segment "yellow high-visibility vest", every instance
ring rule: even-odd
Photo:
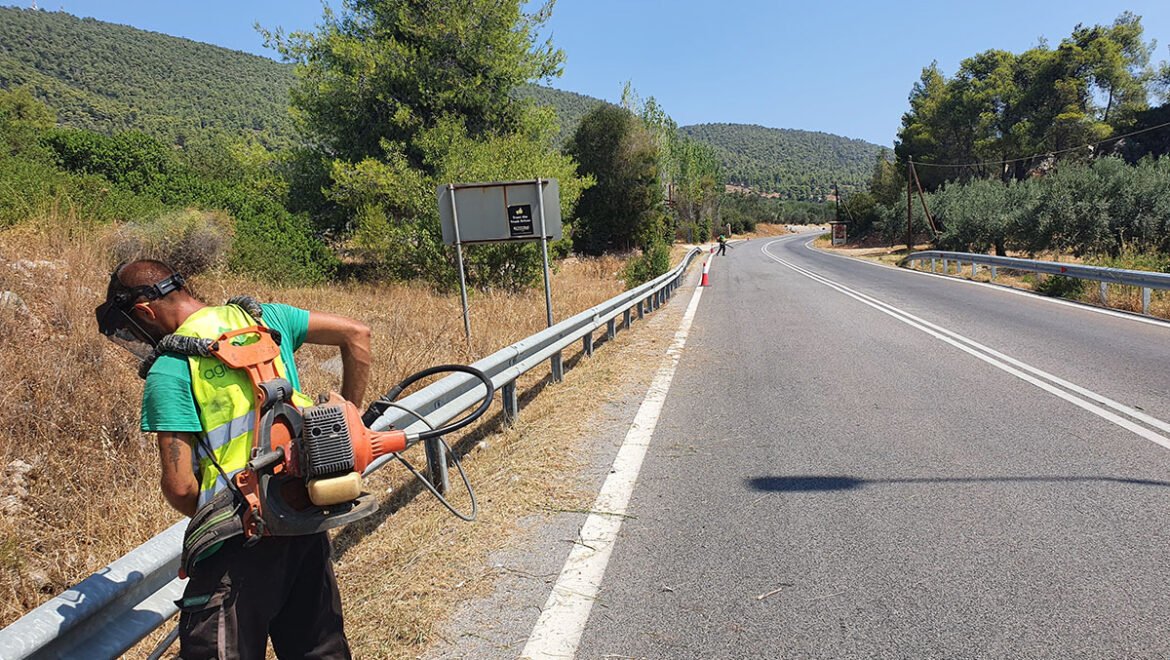
[[[222,471],[230,478],[245,467],[250,458],[256,419],[256,402],[250,378],[244,370],[229,368],[216,357],[188,356],[194,395],[202,427],[201,438],[193,449],[193,467],[200,482],[199,506],[205,504],[216,492],[228,486],[207,453],[209,447]],[[214,339],[227,332],[255,325],[262,325],[262,321],[253,319],[238,305],[206,306],[190,315],[174,334],[207,339]],[[312,399],[299,392],[294,392],[292,404],[301,407],[312,405]],[[285,378],[287,373],[281,357],[277,356],[275,364],[278,373]],[[246,335],[236,340],[249,341]]]

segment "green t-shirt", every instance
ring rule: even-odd
[[[158,358],[148,373],[143,390],[141,428],[143,432],[190,432],[197,433],[203,431],[194,399],[189,363],[186,357],[174,354],[164,354]],[[282,304],[261,304],[264,324],[280,332],[282,339],[280,347],[281,357],[287,371],[286,376],[296,390],[301,390],[293,354],[304,342],[308,329],[309,311]]]

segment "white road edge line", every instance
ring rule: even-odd
[[[704,287],[697,286],[664,360],[656,374],[615,459],[610,472],[587,518],[520,656],[534,660],[550,658],[572,658],[576,652],[593,604],[596,599],[641,466],[661,412],[701,298]]]
[[[1170,322],[1157,318],[1152,318],[1105,308],[1096,307],[1064,299],[1040,295],[1033,292],[1019,289],[1005,285],[960,278],[911,268],[903,268],[830,252],[813,247],[814,238],[804,244],[805,249],[824,255],[866,264],[870,266],[935,278],[951,282],[977,286],[1004,293],[1026,297],[1042,302],[1064,306],[1079,310],[1166,328],[1170,328]]]
[[[774,241],[761,248],[764,254],[775,261],[810,279],[819,282],[940,340],[1108,421],[1165,448],[1170,450],[1170,439],[1152,431],[1084,399],[1028,374],[1025,370],[1058,383],[1062,383],[1102,404],[1109,405],[1136,418],[1163,429],[1170,427],[1164,422],[1112,401],[1108,398],[1059,378],[1001,353],[991,350],[963,336],[920,319],[898,308],[866,295],[777,257],[767,249]],[[992,356],[1000,356],[1020,368],[1015,367]],[[974,347],[988,350],[992,355],[981,352]]]

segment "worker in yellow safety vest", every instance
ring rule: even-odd
[[[254,439],[256,404],[250,379],[244,371],[229,368],[217,358],[166,351],[166,347],[185,338],[214,339],[229,331],[262,324],[281,337],[277,369],[295,388],[293,405],[306,406],[313,402],[302,394],[293,353],[304,343],[339,346],[343,367],[341,395],[360,406],[366,388],[370,361],[370,330],[365,324],[345,317],[278,304],[259,304],[245,297],[223,306],[209,306],[189,293],[183,277],[163,261],[141,260],[121,265],[111,274],[105,302],[96,310],[100,332],[142,358],[144,379],[141,430],[156,433],[161,468],[161,489],[166,500],[183,515],[194,516],[215,507],[232,511],[232,477],[246,466]],[[350,658],[350,652],[344,632],[340,594],[332,567],[330,542],[324,532],[299,536],[265,536],[249,547],[239,535],[211,545],[190,561],[194,567],[180,602],[180,658],[264,658],[269,637],[278,657]],[[222,513],[205,519],[223,520]]]

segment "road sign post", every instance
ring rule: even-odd
[[[542,260],[544,279],[546,303],[546,315],[547,327],[552,327],[553,323],[553,317],[551,295],[551,283],[548,254],[548,246],[545,217],[545,210],[542,179],[537,178],[536,185],[538,192],[539,201],[538,205],[540,222]]]
[[[471,342],[471,333],[464,263],[460,238],[456,204],[455,203],[455,190],[453,185],[449,184],[448,189],[451,204],[452,222],[454,234],[454,244],[456,248],[458,269],[460,280],[461,301],[466,338],[470,348]]]

